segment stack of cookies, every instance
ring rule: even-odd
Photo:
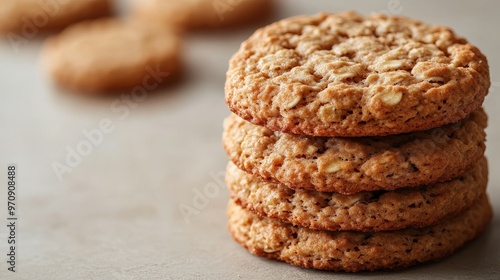
[[[446,27],[434,26],[406,18],[375,15],[365,17],[350,12],[338,14],[322,14],[290,18],[260,29],[244,43],[230,61],[225,90],[227,103],[233,114],[224,121],[223,144],[231,161],[228,165],[226,179],[232,197],[228,207],[229,229],[234,239],[254,254],[287,262],[301,267],[354,272],[364,270],[394,269],[440,259],[451,254],[482,233],[490,222],[492,214],[486,193],[488,167],[484,154],[487,117],[481,106],[490,86],[489,69],[485,56],[475,47]]]

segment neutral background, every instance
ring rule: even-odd
[[[489,191],[496,215],[490,228],[481,238],[446,260],[397,272],[382,272],[357,274],[331,273],[302,269],[252,256],[232,240],[226,230],[225,208],[228,196],[221,179],[227,160],[220,143],[223,119],[228,113],[223,98],[223,88],[228,60],[242,42],[256,27],[187,35],[183,56],[186,64],[186,76],[182,82],[160,89],[149,95],[125,116],[110,109],[117,98],[88,98],[54,87],[39,66],[39,52],[44,36],[38,36],[15,52],[8,40],[0,39],[0,180],[3,186],[0,190],[0,279],[333,279],[361,279],[364,275],[374,279],[426,279],[430,277],[461,279],[500,279],[500,265],[500,126],[497,121],[500,116],[500,40],[498,35],[500,24],[500,1],[330,1],[282,0],[274,19],[300,14],[330,11],[357,10],[365,14],[380,11],[410,16],[431,23],[447,25],[479,47],[489,58],[493,86],[485,104],[490,117],[487,154],[490,160],[491,173]],[[7,236],[6,226],[6,166],[14,162],[18,168],[18,272],[14,275],[6,270]],[[64,174],[61,183],[52,169],[53,162],[64,163],[68,147],[74,149],[84,138],[82,131],[96,129],[103,118],[109,118],[115,127],[71,173]],[[197,213],[185,219],[179,209],[182,205],[196,208]],[[212,190],[210,199],[193,202],[199,192],[203,193],[205,189]]]

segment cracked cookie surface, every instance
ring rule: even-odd
[[[432,225],[469,207],[484,195],[488,180],[488,167],[487,162],[484,157],[473,169],[456,179],[441,183],[413,188],[407,188],[390,191],[362,192],[352,195],[292,189],[280,184],[268,183],[239,169],[232,163],[227,164],[226,181],[230,191],[231,197],[237,204],[261,216],[280,220],[291,224],[314,229],[327,230],[340,230],[373,231],[396,230],[409,227],[418,228]]]
[[[483,109],[479,109],[463,120],[456,123],[426,131],[383,137],[348,138],[334,137],[308,137],[272,131],[265,127],[254,125],[234,115],[230,115],[224,122],[223,144],[229,157],[240,169],[260,177],[267,181],[278,182],[293,188],[311,189],[351,194],[361,191],[382,190],[392,190],[403,187],[423,185],[452,179],[469,170],[483,156],[485,149],[485,129],[487,125],[487,117]]]
[[[232,201],[228,205],[229,231],[234,239],[253,254],[271,259],[280,260],[299,267],[327,270],[354,272],[366,270],[392,270],[441,259],[451,254],[482,233],[491,221],[492,211],[486,195],[469,209],[458,215],[433,226],[420,229],[408,229],[371,233],[347,231],[319,231],[291,225],[267,218],[262,218],[242,208]]]
[[[489,67],[485,56],[475,47],[446,27],[430,25],[407,18],[377,14],[364,17],[352,12],[336,14],[323,14],[300,16],[283,20],[258,30],[244,43],[230,61],[225,87],[226,101],[231,111],[254,124],[267,126],[270,130],[317,136],[382,136],[430,129],[460,120],[480,107],[490,86]]]

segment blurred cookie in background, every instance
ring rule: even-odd
[[[175,1],[153,0],[135,0],[133,7],[133,14],[137,17],[152,22],[168,25],[174,25],[184,29],[196,29],[238,26],[262,20],[268,17],[272,12],[274,5],[273,0],[191,0]]]
[[[111,15],[113,8],[113,0],[0,0],[0,33],[19,32],[32,33],[36,31],[43,30],[61,29],[73,23],[88,19],[93,19]]]
[[[99,19],[84,22],[70,26],[61,33],[50,38],[45,42],[42,52],[42,61],[44,67],[57,84],[69,89],[96,94],[126,89],[133,89],[150,91],[176,76],[181,68],[181,38],[175,31],[153,25],[147,25],[137,21],[114,19]]]

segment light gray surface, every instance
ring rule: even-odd
[[[490,116],[488,151],[491,173],[489,191],[496,215],[490,229],[478,240],[455,255],[441,262],[396,272],[351,274],[329,273],[302,269],[252,256],[232,240],[226,230],[225,207],[228,195],[224,185],[218,182],[227,160],[220,143],[222,120],[228,113],[223,100],[223,87],[228,58],[237,50],[239,43],[251,34],[252,29],[191,35],[187,39],[185,49],[187,76],[181,84],[165,88],[149,96],[125,117],[109,108],[116,98],[85,98],[54,88],[39,68],[38,61],[41,39],[33,39],[16,53],[7,40],[0,40],[0,131],[0,181],[4,186],[7,164],[16,163],[19,170],[18,180],[19,190],[18,272],[14,275],[6,270],[7,236],[6,226],[0,226],[0,279],[354,279],[368,276],[372,279],[500,279],[500,176],[499,172],[500,128],[496,120],[500,117],[500,62],[498,29],[500,25],[500,1],[324,1],[283,0],[277,18],[321,11],[357,10],[363,13],[386,11],[403,14],[432,23],[448,25],[474,43],[488,56],[494,85],[485,105]],[[59,182],[51,166],[54,161],[64,162],[68,145],[73,148],[83,139],[82,130],[96,129],[103,118],[111,119],[115,127],[88,156]],[[205,187],[216,193],[187,224],[179,209],[180,205],[192,206],[197,190],[202,192]],[[6,186],[0,188],[0,225],[6,221]]]

